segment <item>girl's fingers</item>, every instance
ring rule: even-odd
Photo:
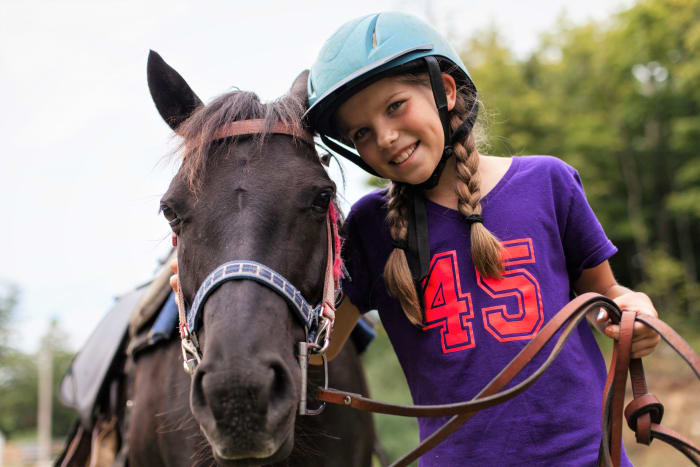
[[[169,282],[171,289],[177,293],[178,286],[178,282],[179,276],[176,274],[174,274],[170,277]]]
[[[620,329],[619,325],[615,324],[610,324],[605,327],[604,332],[605,335],[615,340],[619,340],[619,329]]]
[[[634,324],[634,332],[632,340],[631,351],[633,358],[638,358],[642,356],[647,355],[652,352],[660,340],[660,336],[654,331],[641,323],[638,322]],[[611,324],[605,328],[605,335],[615,340],[619,339],[620,328],[619,325]],[[637,355],[641,352],[643,355]]]
[[[658,343],[660,339],[660,337],[656,331],[642,323],[638,321],[634,323],[633,332],[633,340],[641,339],[652,338]]]
[[[657,342],[655,341],[644,340],[633,344],[631,350],[631,358],[641,358],[650,354],[655,350]]]

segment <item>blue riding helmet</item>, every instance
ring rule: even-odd
[[[423,70],[427,67],[434,96],[445,134],[446,149],[435,173],[422,186],[426,189],[436,185],[445,162],[451,155],[451,145],[457,136],[462,137],[471,130],[478,111],[476,100],[462,127],[450,138],[450,131],[446,100],[438,57],[443,65],[449,65],[446,70],[454,77],[458,87],[467,86],[476,96],[476,89],[459,55],[439,33],[429,25],[414,16],[398,12],[386,12],[360,17],[344,24],[326,41],[310,71],[308,82],[309,108],[305,114],[310,124],[329,148],[354,162],[372,174],[377,175],[354,151],[330,138],[337,138],[332,120],[334,111],[351,95],[380,78],[409,71],[418,71],[412,66],[418,64]]]

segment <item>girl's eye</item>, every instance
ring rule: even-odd
[[[353,141],[357,141],[361,139],[362,137],[366,135],[367,131],[368,131],[367,128],[361,128],[355,132],[352,139]]]
[[[398,110],[405,101],[404,100],[400,100],[393,103],[388,106],[388,110],[390,113],[395,111]]]

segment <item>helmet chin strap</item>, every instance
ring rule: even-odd
[[[432,90],[440,119],[443,127],[445,146],[440,160],[430,177],[424,182],[416,186],[422,189],[431,189],[437,186],[447,161],[453,154],[453,146],[456,141],[460,141],[467,134],[471,131],[478,113],[478,105],[476,97],[468,115],[462,123],[456,130],[454,134],[451,133],[448,111],[448,106],[441,71],[437,60],[435,56],[428,56],[423,58],[426,61]]]
[[[429,56],[424,58],[427,63],[431,86],[444,133],[445,146],[440,160],[430,177],[424,182],[415,186],[411,191],[412,202],[408,212],[408,227],[407,238],[404,244],[394,246],[404,250],[414,283],[421,307],[423,321],[425,321],[425,308],[422,284],[428,272],[430,253],[430,245],[426,211],[423,190],[434,188],[438,183],[447,161],[454,154],[453,145],[458,141],[462,141],[471,130],[478,114],[478,106],[476,95],[470,112],[453,134],[450,128],[447,102],[442,75],[437,59],[433,56]]]

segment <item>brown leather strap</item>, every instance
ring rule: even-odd
[[[249,119],[251,120],[233,121],[222,126],[214,133],[214,139],[218,139],[235,136],[244,135],[270,133],[288,135],[303,141],[314,147],[313,135],[306,131],[296,131],[291,127],[282,122],[277,122],[270,128],[266,128],[266,124],[264,119]]]
[[[404,416],[439,416],[452,415],[451,419],[427,438],[417,447],[392,465],[406,466],[434,447],[455,431],[480,410],[508,400],[527,389],[546,369],[556,357],[569,336],[588,312],[604,307],[615,322],[620,321],[621,313],[613,301],[597,294],[589,293],[579,296],[559,311],[504,369],[471,401],[452,404],[425,406],[410,406],[385,403],[366,398],[360,395],[331,389],[318,391],[317,395],[320,400],[368,411]],[[603,465],[619,465],[621,419],[625,384],[628,367],[632,373],[631,380],[638,393],[647,393],[641,363],[629,358],[634,320],[641,321],[657,332],[691,367],[700,379],[700,358],[685,341],[664,323],[656,318],[629,313],[622,316],[620,343],[616,343],[610,372],[604,393],[603,430],[599,463]],[[643,414],[636,421],[637,425],[650,424],[650,435],[668,442],[676,447],[690,459],[695,459],[694,452],[700,455],[700,450],[688,440],[654,423],[647,423],[646,415],[651,415],[650,421],[656,421],[649,409],[648,414]],[[506,390],[502,390],[560,330],[561,332],[548,358],[533,374],[517,385]]]
[[[689,440],[674,431],[657,424],[652,424],[651,429],[653,438],[661,440],[671,445],[680,451],[696,465],[700,465],[700,448]]]
[[[613,373],[613,385],[607,389],[613,390],[611,412],[610,410],[602,422],[610,427],[610,450],[612,462],[615,466],[620,465],[622,438],[622,417],[624,405],[624,388],[626,387],[627,375],[629,368],[635,313],[631,312],[623,312],[620,322],[620,335],[618,340],[614,344],[613,360],[615,361],[614,372],[612,368],[610,373]]]
[[[427,438],[416,448],[393,465],[408,465],[443,440],[467,421],[479,410],[492,406],[516,396],[533,384],[558,355],[565,341],[588,312],[595,308],[603,307],[610,310],[616,310],[614,302],[596,294],[588,293],[577,297],[552,318],[542,329],[521,351],[472,401],[453,404],[430,406],[404,406],[379,402],[360,397],[355,394],[334,390],[318,390],[318,398],[333,403],[339,403],[360,409],[405,416],[435,416],[454,415],[448,422]],[[564,328],[546,361],[529,377],[517,385],[499,393],[539,352],[561,328]]]

